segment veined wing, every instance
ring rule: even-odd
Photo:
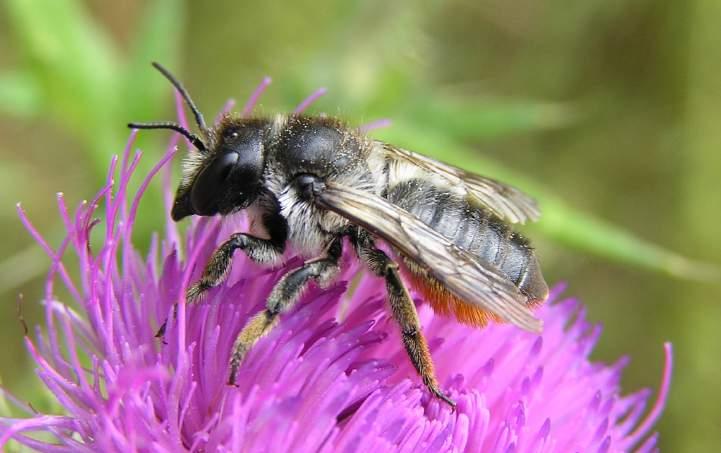
[[[480,204],[491,211],[500,218],[511,223],[524,223],[528,221],[536,221],[540,216],[540,211],[535,200],[519,190],[496,180],[471,173],[420,154],[384,143],[379,142],[382,146],[387,156],[392,159],[404,161],[409,164],[417,166],[433,174],[443,177],[454,187],[462,189],[470,200]]]
[[[437,280],[456,296],[469,303],[475,304],[507,321],[531,332],[541,332],[542,323],[525,304],[526,298],[511,281],[494,266],[482,263],[403,209],[374,194],[327,182],[324,188],[315,195],[315,202],[321,207],[336,213],[371,232],[394,246],[402,253],[422,266],[428,274]]]

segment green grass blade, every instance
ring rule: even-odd
[[[474,99],[470,102],[455,99],[445,96],[424,97],[423,102],[416,103],[407,110],[409,118],[421,124],[426,124],[443,131],[451,136],[461,139],[486,139],[515,133],[556,128],[569,124],[572,116],[566,107],[558,104],[490,99],[484,100]]]

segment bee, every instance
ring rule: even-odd
[[[542,322],[533,315],[532,308],[547,299],[548,288],[530,243],[508,225],[538,220],[540,213],[535,201],[512,186],[467,172],[400,147],[372,139],[335,118],[296,114],[249,118],[227,115],[211,128],[181,83],[159,63],[152,63],[178,91],[193,114],[199,135],[173,122],[129,123],[131,129],[170,129],[183,135],[196,148],[186,160],[170,214],[175,222],[189,216],[223,216],[243,210],[259,231],[234,233],[214,251],[199,280],[187,289],[187,302],[198,301],[210,289],[222,283],[229,272],[234,251],[240,250],[256,263],[269,266],[278,263],[289,244],[308,260],[279,279],[268,297],[265,309],[251,317],[236,339],[229,365],[229,383],[234,385],[241,362],[256,342],[278,325],[280,315],[292,308],[311,281],[323,287],[337,276],[345,237],[369,271],[385,280],[389,310],[399,326],[406,352],[429,392],[452,406],[456,405],[441,389],[407,284],[423,296],[437,313],[454,316],[460,322],[481,328],[490,321],[506,321],[532,332],[541,332]],[[377,245],[385,242],[394,251],[390,256]]]

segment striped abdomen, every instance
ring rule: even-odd
[[[386,196],[388,200],[411,213],[434,230],[476,257],[481,263],[493,265],[508,277],[526,297],[529,305],[545,300],[549,290],[541,273],[539,264],[527,240],[512,230],[503,222],[488,211],[470,204],[463,198],[444,189],[438,188],[429,181],[418,179],[412,179],[400,183],[390,188]],[[423,271],[408,257],[404,257],[407,267],[406,273],[414,287],[425,294],[435,311],[446,314],[452,313],[461,321],[476,325],[484,325],[494,317],[471,302],[461,301],[451,294],[438,282],[425,276]]]

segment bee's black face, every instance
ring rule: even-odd
[[[263,129],[257,125],[227,125],[218,131],[218,143],[211,155],[207,157],[209,162],[202,166],[192,180],[190,187],[179,188],[172,214],[176,221],[188,215],[211,216],[217,214],[226,214],[248,207],[256,198],[261,187],[261,180],[263,169]]]

